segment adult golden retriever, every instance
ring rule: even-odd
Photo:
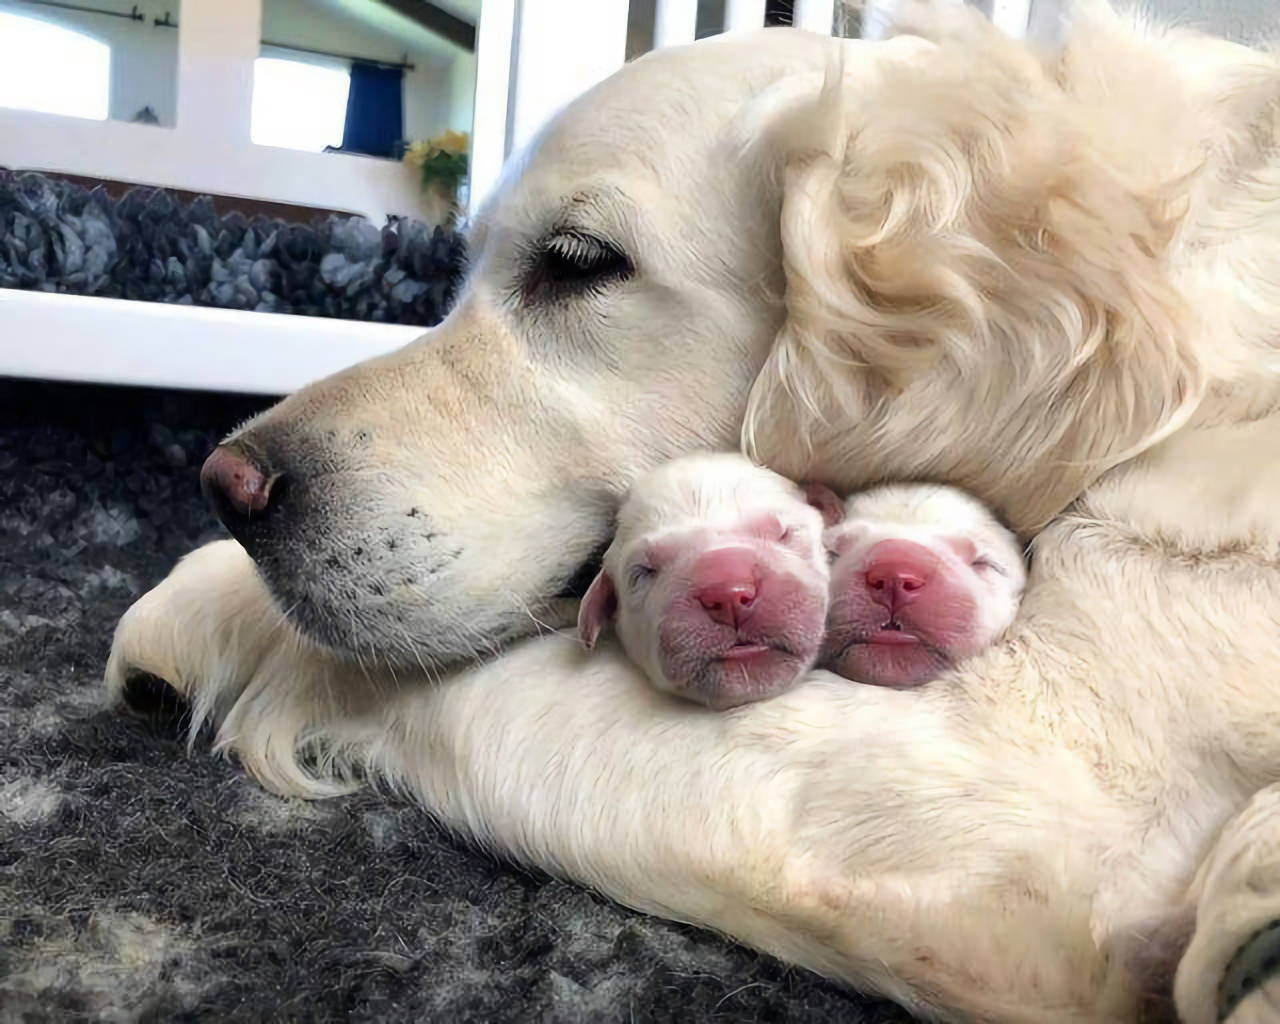
[[[478,841],[658,915],[705,925],[938,1018],[1038,1021],[1128,1019],[1176,1006],[1191,1024],[1266,1012],[1280,910],[1280,246],[1280,64],[1270,55],[1190,33],[1157,31],[1088,5],[1053,55],[1040,55],[959,14],[883,43],[841,43],[786,30],[720,38],[639,59],[568,108],[511,167],[472,229],[470,282],[450,318],[420,342],[307,387],[236,432],[205,468],[207,490],[237,538],[196,551],[121,620],[107,674],[113,696],[138,672],[171,682],[263,783],[279,792],[322,797],[364,772],[393,782]],[[655,694],[616,651],[586,656],[564,634],[534,636],[541,624],[564,625],[627,482],[668,455],[742,443],[776,469],[846,489],[894,477],[949,480],[998,506],[1035,547],[1024,611],[1006,643],[934,685],[906,692],[852,685],[820,672],[785,697],[718,715]]]

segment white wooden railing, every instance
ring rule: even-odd
[[[0,164],[362,212],[380,222],[384,213],[412,213],[415,183],[399,164],[344,155],[304,153],[252,145],[249,136],[253,60],[257,53],[262,0],[186,0],[179,37],[178,119],[173,130],[112,122],[89,122],[0,109]],[[26,292],[0,289],[0,375],[282,394],[356,361],[399,347],[421,333],[418,328]],[[563,105],[619,68],[625,55],[630,0],[483,0],[477,34],[477,67],[470,195],[473,207],[491,191],[505,159]],[[654,0],[653,45],[661,47],[692,42],[696,31],[697,0]],[[837,0],[794,0],[794,24],[817,32],[831,33]],[[766,0],[726,0],[724,32],[759,28],[765,20]],[[1030,0],[993,0],[993,18],[1010,33],[1024,31]],[[870,0],[863,23],[872,26],[894,0]]]
[[[624,60],[629,7],[627,0],[497,0],[484,0],[478,36],[478,80],[470,192],[472,207],[483,200],[496,181],[505,157],[522,145],[560,107],[619,68]],[[695,40],[698,0],[655,0],[653,35],[655,48],[691,43]],[[836,0],[795,0],[793,19],[797,27],[829,34],[833,29]],[[765,22],[766,0],[725,0],[724,32],[762,28]],[[574,40],[576,48],[566,51],[565,40]]]

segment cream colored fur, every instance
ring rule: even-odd
[[[1280,828],[1272,811],[1280,772],[1280,184],[1280,69],[1270,55],[1191,35],[1145,29],[1092,6],[1078,14],[1064,52],[1042,58],[964,19],[927,28],[934,39],[846,46],[844,74],[830,73],[830,44],[788,33],[735,37],[640,61],[569,109],[509,178],[476,230],[477,263],[468,295],[432,341],[304,391],[250,429],[288,440],[378,416],[374,456],[409,479],[428,450],[444,518],[465,539],[499,518],[466,495],[509,492],[529,523],[504,533],[430,596],[443,624],[493,575],[536,576],[536,545],[565,545],[544,495],[590,461],[618,492],[650,461],[735,433],[775,468],[848,490],[884,478],[930,477],[956,483],[999,507],[1035,545],[1022,612],[1004,641],[941,682],[910,692],[855,686],[821,672],[781,698],[717,714],[656,694],[615,649],[587,654],[561,633],[520,641],[499,657],[440,679],[393,656],[361,666],[298,635],[234,542],[195,551],[120,622],[106,677],[113,698],[138,671],[164,678],[218,725],[218,741],[272,790],[323,797],[363,772],[401,787],[475,840],[659,915],[704,925],[937,1018],[1024,1021],[1128,1020],[1158,1010],[1177,966],[1177,1005],[1188,1024],[1210,1024],[1222,968],[1240,942],[1280,910]],[[518,322],[505,277],[536,206],[574,192],[605,180],[630,197],[640,285]],[[523,427],[545,400],[578,416],[589,454],[566,454],[565,435]],[[752,174],[706,165],[700,145],[736,131]],[[586,333],[592,342],[538,363],[539,346]]]

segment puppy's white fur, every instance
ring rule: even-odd
[[[991,567],[977,574],[969,587],[976,596],[973,632],[986,645],[1000,637],[1015,620],[1027,578],[1025,560],[1015,537],[993,515],[985,505],[957,488],[924,484],[888,484],[851,495],[845,502],[843,520],[825,531],[826,542],[838,558],[857,563],[879,542],[890,539],[911,540],[936,551],[941,559],[956,558],[948,546],[949,539],[964,538],[974,544],[973,560]]]
[[[669,676],[664,666],[658,618],[663,610],[650,585],[636,588],[630,580],[639,550],[691,535],[708,550],[717,545],[747,542],[763,548],[761,538],[744,535],[751,520],[764,516],[775,518],[787,540],[771,543],[761,553],[773,571],[787,574],[825,595],[828,580],[822,517],[793,482],[734,453],[700,453],[672,460],[638,480],[620,509],[615,536],[604,555],[601,573],[584,599],[580,616],[580,634],[593,645],[597,626],[584,631],[584,618],[602,598],[598,590],[606,583],[616,602],[615,632],[623,648],[659,690],[680,694],[685,688]],[[825,601],[814,609],[813,634],[820,637]],[[818,650],[815,645],[812,656],[796,664],[794,679],[812,666]]]
[[[449,529],[503,540],[457,568],[429,607],[440,628],[466,637],[470,590],[517,569],[521,588],[542,564],[526,554],[564,539],[554,509],[584,450],[620,488],[655,457],[710,443],[745,421],[747,442],[775,468],[849,489],[888,478],[951,480],[998,506],[1024,535],[1038,532],[1024,609],[1007,640],[937,685],[905,692],[854,686],[819,672],[788,695],[721,715],[677,705],[652,691],[619,653],[587,655],[564,636],[525,640],[490,662],[441,679],[365,678],[351,662],[302,640],[282,618],[243,550],[225,541],[192,554],[120,621],[106,678],[113,696],[140,670],[165,678],[219,724],[219,743],[277,791],[323,796],[348,764],[395,782],[476,840],[600,889],[630,906],[707,926],[938,1017],[1040,1021],[1129,1019],[1177,966],[1177,1005],[1188,1024],[1214,1021],[1217,982],[1239,941],[1280,910],[1280,828],[1270,811],[1280,779],[1280,520],[1280,159],[1280,69],[1271,55],[1186,33],[1163,33],[1090,5],[1078,14],[1062,53],[1045,59],[966,20],[929,29],[936,40],[847,46],[845,76],[826,75],[827,46],[787,33],[728,38],[642,60],[567,110],[526,163],[515,163],[475,241],[479,257],[468,295],[433,343],[346,373],[282,405],[267,421],[285,435],[381,415],[377,457],[409,480],[427,450]],[[509,272],[537,210],[602,177],[638,202],[605,213],[637,250],[641,285],[530,313],[512,334]],[[731,125],[777,175],[725,175],[698,147]],[[525,531],[466,513],[493,477],[529,515]],[[589,447],[529,421],[550,408],[580,415]],[[362,474],[362,513],[385,478]],[[299,752],[319,746],[320,775],[302,770]],[[689,197],[720,203],[705,217]]]

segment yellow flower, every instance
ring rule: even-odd
[[[467,152],[469,145],[468,133],[451,130],[447,130],[431,141],[438,150],[451,155],[459,155]]]
[[[469,138],[467,133],[452,130],[448,130],[443,133],[430,139],[413,142],[406,148],[403,159],[406,164],[416,170],[421,170],[426,161],[439,154],[454,156],[466,155],[469,147]]]
[[[411,144],[406,150],[403,158],[406,164],[415,169],[420,170],[425,162],[433,153],[434,147],[431,141],[419,141]]]

